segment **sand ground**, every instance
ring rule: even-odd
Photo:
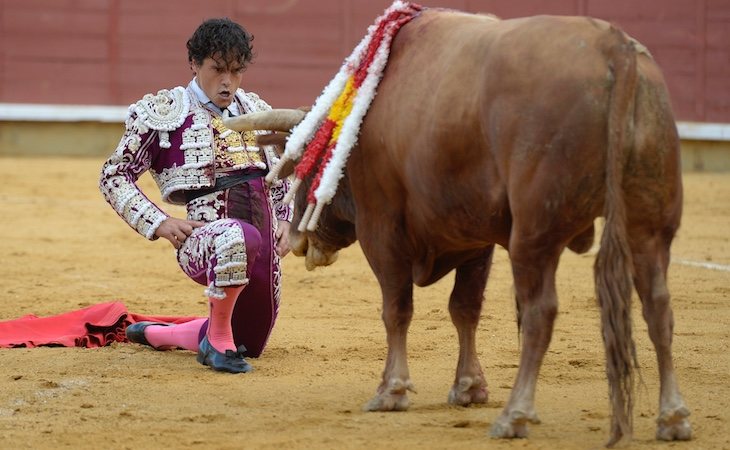
[[[487,437],[488,428],[506,402],[516,372],[519,353],[511,277],[506,252],[500,248],[496,255],[478,334],[480,357],[490,388],[488,404],[464,409],[445,403],[453,379],[457,352],[456,334],[448,316],[447,303],[453,276],[430,287],[416,289],[415,315],[409,336],[410,369],[418,394],[411,394],[411,409],[404,413],[365,413],[360,409],[377,388],[386,350],[379,289],[357,245],[343,252],[335,265],[307,273],[302,260],[290,255],[284,261],[284,294],[278,323],[263,357],[252,361],[257,370],[244,376],[215,373],[197,364],[193,353],[184,351],[157,352],[134,344],[117,344],[100,349],[50,348],[0,350],[0,448],[200,448],[277,448],[397,448],[587,449],[601,447],[608,435],[609,411],[598,316],[592,284],[593,255],[564,254],[558,274],[560,311],[538,386],[536,405],[543,424],[531,426],[529,440],[496,441]],[[0,321],[28,314],[51,315],[102,302],[120,299],[131,311],[148,314],[203,315],[207,311],[201,288],[181,275],[168,242],[148,242],[129,229],[104,202],[96,186],[102,159],[0,158],[0,261]],[[730,174],[686,174],[684,223],[675,242],[669,277],[675,317],[675,363],[681,389],[692,412],[695,439],[688,443],[659,443],[653,440],[659,393],[655,357],[635,300],[634,325],[643,383],[636,392],[635,436],[630,449],[730,449],[730,242]],[[144,177],[140,186],[154,193],[152,179]],[[716,269],[693,266],[691,262],[712,262]],[[168,212],[181,215],[179,207],[165,207]]]

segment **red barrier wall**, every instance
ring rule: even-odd
[[[392,1],[384,0],[1,0],[0,5],[0,103],[103,104],[118,105],[131,103],[147,92],[188,83],[190,76],[185,46],[186,40],[201,21],[209,17],[227,16],[241,23],[255,35],[254,48],[258,55],[246,74],[244,88],[259,93],[274,106],[286,107],[311,104],[365,32],[367,27]],[[475,12],[489,12],[505,18],[544,13],[594,16],[615,22],[648,47],[665,72],[677,118],[682,120],[730,123],[730,0],[423,0],[422,5],[450,7]]]

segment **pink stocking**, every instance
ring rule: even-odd
[[[152,346],[156,348],[178,347],[197,352],[198,348],[201,327],[204,326],[207,319],[202,318],[179,324],[174,324],[166,326],[149,325],[144,331],[145,337]]]
[[[237,351],[234,341],[231,324],[232,313],[239,295],[245,286],[232,286],[224,288],[226,297],[222,299],[213,298],[209,298],[210,315],[207,336],[209,341],[213,348],[222,353],[228,350]]]

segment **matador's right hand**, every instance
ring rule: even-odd
[[[155,233],[155,236],[164,238],[171,242],[176,249],[180,248],[187,237],[191,235],[194,229],[205,225],[205,223],[200,221],[186,220],[178,219],[173,217],[169,217],[160,224]]]

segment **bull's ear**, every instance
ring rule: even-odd
[[[282,166],[278,176],[279,179],[283,179],[293,174],[296,165],[296,161],[286,160],[286,161],[283,166]]]
[[[291,133],[279,132],[275,132],[273,133],[257,135],[256,137],[256,141],[259,146],[272,146],[276,152],[278,157],[282,157],[284,152],[286,143]],[[278,175],[278,179],[284,179],[293,173],[297,162],[287,160],[281,169]]]
[[[275,132],[273,133],[265,134],[261,134],[256,136],[256,141],[258,146],[273,146],[279,157],[283,154],[286,143],[291,133],[281,132]]]

